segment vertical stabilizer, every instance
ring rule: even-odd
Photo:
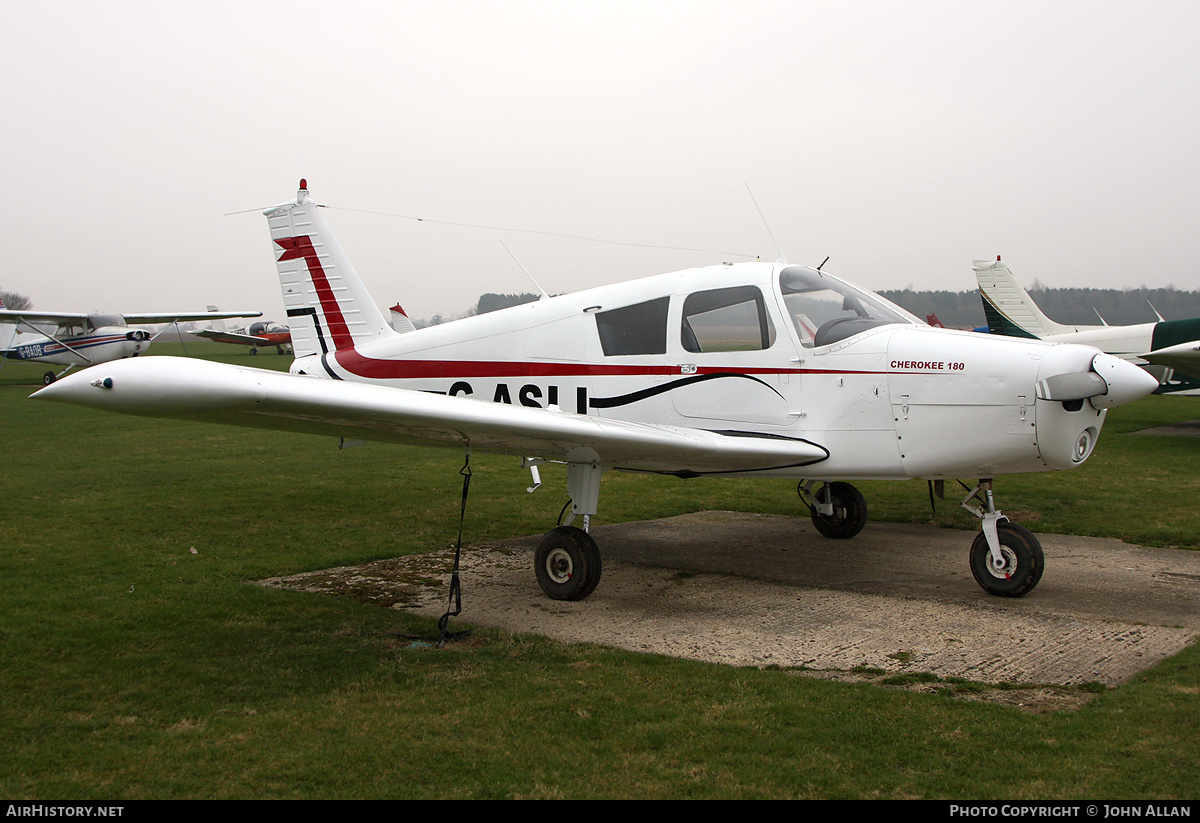
[[[389,309],[390,317],[390,325],[397,333],[404,333],[416,330],[415,326],[407,315],[401,305],[398,303]]]
[[[223,319],[219,318],[208,322],[208,327],[216,331],[223,332],[227,330]],[[207,311],[212,312],[218,312],[219,308],[214,305],[207,305]]]
[[[990,333],[1016,337],[1037,338],[1076,331],[1074,327],[1062,325],[1051,320],[1040,310],[1006,265],[998,257],[996,261],[972,261]]]
[[[302,179],[296,200],[266,211],[294,350],[296,358],[348,349],[395,335],[364,287],[353,267],[324,222],[318,206],[309,196],[306,181]]]

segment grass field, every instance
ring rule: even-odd
[[[1194,798],[1200,785],[1200,653],[1193,647],[1075,712],[1039,714],[937,694],[819,681],[790,673],[709,665],[483,630],[440,651],[400,637],[435,633],[433,623],[349,600],[262,588],[248,582],[262,577],[355,563],[447,545],[457,534],[461,453],[371,445],[340,451],[326,439],[107,414],[26,399],[44,368],[9,362],[0,369],[0,409],[8,431],[0,537],[0,694],[0,794],[16,799],[451,797],[455,798]],[[999,478],[999,506],[1033,529],[1120,537],[1143,544],[1200,548],[1197,508],[1200,439],[1137,435],[1148,426],[1200,417],[1200,398],[1153,397],[1112,412],[1094,458],[1076,472]],[[605,478],[599,520],[611,523],[712,508],[799,515],[794,484],[785,481],[691,480],[613,474]],[[514,459],[476,456],[465,530],[468,544],[546,530],[565,500],[565,473],[548,466],[540,492],[527,495],[528,476]],[[931,514],[924,483],[862,483],[874,519],[928,522]],[[286,368],[289,358],[191,343],[188,351],[250,366]],[[950,489],[933,520],[973,529]]]

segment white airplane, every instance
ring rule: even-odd
[[[998,474],[1075,468],[1091,455],[1108,408],[1139,399],[1158,385],[1144,370],[1092,348],[931,328],[892,303],[814,267],[756,262],[708,266],[570,294],[406,333],[395,332],[369,296],[302,181],[296,200],[266,211],[296,355],[289,374],[189,359],[154,357],[113,363],[69,376],[33,396],[140,415],[164,416],[368,440],[431,444],[521,456],[538,486],[537,466],[549,460],[567,464],[570,518],[542,538],[534,555],[537,580],[550,598],[578,601],[594,590],[601,573],[601,553],[588,531],[606,470],[651,472],[687,478],[705,475],[793,478],[818,530],[831,538],[852,538],[866,524],[866,504],[852,479],[982,478],[962,504],[983,521],[969,553],[974,578],[990,593],[1016,597],[1033,589],[1043,573],[1043,554],[1035,535],[1004,517],[994,504],[991,479]]]
[[[261,316],[261,312],[188,312],[116,315],[0,309],[0,355],[8,359],[30,361],[65,366],[61,372],[47,371],[42,378],[47,386],[77,366],[85,366],[144,355],[157,335],[142,326],[192,321]]]
[[[1158,322],[1121,326],[1061,324],[1048,319],[998,256],[996,261],[972,261],[990,332],[1003,335],[1089,345],[1143,367],[1160,381],[1160,391],[1172,392],[1198,389],[1200,378],[1200,318],[1166,321],[1159,316]],[[1182,380],[1175,372],[1188,378]]]

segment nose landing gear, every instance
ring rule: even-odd
[[[1007,597],[1020,597],[1032,590],[1040,581],[1044,568],[1044,554],[1038,538],[1026,528],[1011,522],[995,507],[992,490],[992,479],[982,479],[961,503],[963,507],[982,520],[982,529],[973,542],[970,551],[970,564],[973,575],[978,584],[990,594]],[[970,501],[978,497],[983,492],[983,508],[971,505]]]

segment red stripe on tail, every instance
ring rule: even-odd
[[[278,261],[304,259],[314,283],[319,301],[336,350],[353,349],[353,339],[322,266],[310,236],[303,235],[294,237],[274,240],[284,251]]]

